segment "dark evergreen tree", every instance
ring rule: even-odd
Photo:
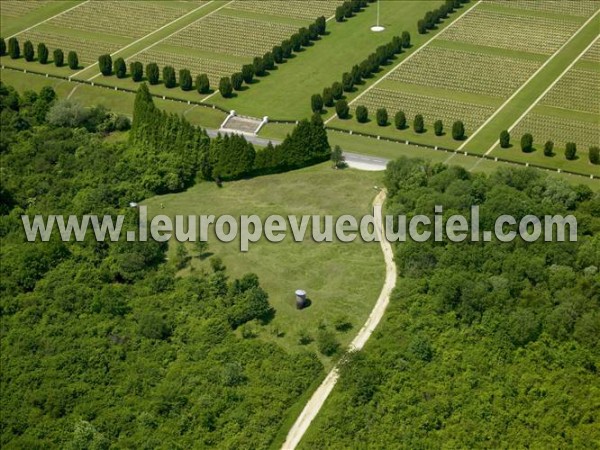
[[[288,59],[292,56],[293,50],[293,46],[291,40],[284,40],[281,45],[283,57],[287,59]]]
[[[439,137],[440,135],[441,137],[444,133],[444,128],[442,120],[437,120],[434,124],[434,134]]]
[[[549,141],[546,142],[544,146],[544,155],[550,157],[554,155],[554,142],[549,140]]]
[[[273,59],[276,64],[279,64],[283,63],[284,58],[282,46],[274,46],[272,50]]]
[[[284,158],[283,164],[286,168],[291,169],[298,168],[317,163],[326,161],[330,159],[331,152],[331,148],[329,144],[326,131],[322,124],[315,123],[303,120],[295,128],[286,138],[280,146],[280,151]]]
[[[4,38],[0,38],[0,56],[4,56],[7,54],[7,50],[6,43]]]
[[[457,121],[453,123],[452,134],[454,140],[463,140],[465,137],[465,129],[464,125],[462,121]]]
[[[210,82],[207,74],[201,74],[197,76],[196,81],[196,87],[197,91],[201,94],[206,94],[210,92]]]
[[[275,60],[273,55],[271,52],[267,52],[263,57],[263,61],[265,69],[268,70],[273,70],[275,67]]]
[[[34,61],[35,57],[34,48],[32,42],[28,40],[24,43],[23,48],[23,53],[24,59],[28,62]]]
[[[317,25],[314,23],[309,25],[308,30],[309,38],[311,41],[315,41],[319,39],[319,33]]]
[[[231,83],[234,90],[238,91],[242,89],[243,83],[244,82],[243,77],[241,72],[237,72],[231,75]]]
[[[354,84],[352,75],[347,72],[343,74],[342,81],[343,91],[346,92],[352,92],[354,88]]]
[[[308,29],[305,27],[303,27],[299,29],[298,34],[300,36],[300,40],[301,44],[303,47],[307,47],[311,45],[310,33]]]
[[[229,77],[223,77],[220,81],[219,86],[219,90],[221,94],[224,98],[229,98],[232,96],[233,92],[233,87],[231,81]]]
[[[53,60],[56,67],[62,67],[64,63],[64,54],[62,50],[60,49],[55,49],[53,52]]]
[[[99,56],[98,63],[100,71],[104,76],[108,76],[112,74],[112,69],[113,67],[111,55],[107,54],[106,54]]]
[[[323,99],[324,106],[329,107],[335,106],[334,105],[334,100],[332,90],[331,88],[325,88],[322,95]]]
[[[252,83],[255,74],[255,70],[253,65],[251,64],[247,64],[249,65],[244,65],[242,68],[242,76],[245,83],[250,84]]]
[[[160,75],[159,68],[157,64],[155,63],[150,63],[146,65],[146,77],[150,85],[156,85],[159,83]]]
[[[138,82],[142,81],[143,77],[143,72],[144,68],[142,63],[138,61],[137,61],[130,64],[130,71],[132,78],[133,82]]]
[[[127,73],[126,63],[122,57],[119,57],[114,61],[113,68],[115,74],[117,78],[121,79],[126,77]]]
[[[193,89],[193,81],[191,73],[189,69],[181,69],[179,72],[179,82],[180,86],[183,91],[189,91]]]
[[[16,37],[11,37],[8,41],[8,53],[11,59],[18,59],[20,56],[20,46],[18,41]]]
[[[368,120],[368,110],[365,106],[361,105],[356,108],[355,112],[356,118],[359,123],[366,123]]]
[[[322,111],[324,103],[323,100],[322,96],[319,94],[314,94],[311,98],[311,108],[314,113],[319,113]]]
[[[571,142],[570,142],[566,144],[565,152],[565,156],[567,160],[571,161],[576,159],[577,147],[575,143]]]
[[[261,77],[266,75],[265,64],[263,58],[259,57],[255,57],[253,61],[253,64],[254,72],[257,77]]]
[[[419,20],[417,24],[418,33],[421,34],[426,34],[427,32],[427,28],[426,24],[424,20]]]
[[[79,67],[79,62],[77,53],[74,51],[69,51],[67,58],[68,65],[71,70],[77,70]]]
[[[416,133],[422,133],[426,130],[425,129],[424,119],[422,115],[419,114],[415,116],[415,117],[413,125],[413,128]]]
[[[522,136],[521,141],[521,148],[523,152],[528,153],[532,151],[533,149],[533,136],[529,133],[527,133]]]
[[[348,103],[344,100],[340,100],[336,102],[336,112],[337,116],[341,119],[347,119],[349,115],[349,108]]]
[[[407,31],[403,31],[401,35],[401,39],[402,47],[405,48],[409,48],[411,45],[411,36],[409,32]]]
[[[386,109],[385,108],[381,108],[377,110],[376,115],[377,124],[382,127],[387,125],[388,123],[388,113]]]
[[[340,100],[343,96],[343,88],[342,84],[338,82],[334,82],[331,89],[332,89],[332,94],[335,100]]]
[[[38,60],[41,64],[47,64],[49,57],[49,51],[47,47],[44,43],[39,43],[37,48]]]
[[[175,87],[177,83],[176,77],[175,70],[172,66],[164,66],[162,72],[162,76],[163,82],[166,88],[170,89]]]
[[[326,27],[327,23],[326,24],[326,19],[324,16],[320,16],[322,17],[317,18],[315,22],[317,29],[319,35],[325,35],[326,31]]]
[[[500,134],[499,139],[501,148],[509,148],[510,146],[510,134],[507,130],[503,130]]]
[[[394,123],[395,123],[395,127],[399,130],[401,130],[405,129],[407,125],[407,121],[405,113],[402,111],[398,111],[395,116]]]
[[[596,165],[600,164],[600,148],[597,146],[593,146],[589,148],[589,160],[591,164]]]
[[[292,49],[294,52],[298,52],[301,50],[302,46],[302,39],[299,33],[296,33],[291,36],[290,41]]]
[[[335,20],[338,22],[343,22],[345,17],[345,11],[343,6],[338,6],[335,11]]]
[[[226,135],[224,137],[215,139],[211,142],[210,149],[210,157],[213,162],[213,177],[225,180],[231,180],[238,179],[243,176],[250,173],[253,167],[256,154],[253,146],[249,143],[241,135],[234,135],[230,136]]]

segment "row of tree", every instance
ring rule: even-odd
[[[354,65],[350,71],[343,74],[341,82],[334,82],[331,87],[326,87],[321,94],[314,94],[311,98],[311,108],[314,113],[320,113],[324,107],[335,107],[337,115],[342,119],[347,118],[350,110],[348,104],[344,98],[344,93],[349,93],[354,91],[356,85],[363,84],[365,79],[372,77],[374,73],[378,72],[381,66],[386,64],[405,49],[411,47],[411,37],[409,32],[405,31],[400,36],[396,36],[387,44],[379,46],[374,53],[371,54],[359,64]]]
[[[525,153],[531,153],[534,149],[534,139],[531,133],[525,133],[521,138],[520,144],[521,146],[521,150]],[[568,142],[565,146],[565,158],[570,161],[577,159],[577,145],[573,142]],[[600,164],[600,148],[597,146],[593,146],[589,148],[588,156],[590,163],[596,165]],[[511,147],[511,136],[508,130],[504,130],[500,133],[499,140],[500,146],[505,149]],[[554,156],[554,141],[549,140],[544,143],[543,151],[544,155],[550,157]]]
[[[21,57],[21,50],[19,40],[15,37],[11,37],[8,41],[8,47],[4,39],[0,37],[0,56],[4,56],[8,55],[11,59],[17,59]],[[35,60],[36,54],[33,43],[28,39],[23,45],[23,51],[22,56],[27,62],[31,62]],[[43,43],[37,44],[37,60],[42,64],[47,64],[49,61],[49,48]],[[67,57],[67,64],[70,69],[75,70],[79,69],[79,60],[76,51],[69,51]],[[56,67],[62,67],[64,64],[64,53],[61,48],[53,50],[53,61]]]
[[[144,66],[141,62],[137,61],[130,63],[129,68],[129,72],[125,61],[121,56],[113,61],[109,53],[99,56],[98,63],[101,74],[108,76],[113,74],[118,78],[125,78],[129,74],[134,82],[140,82],[144,80],[144,74],[150,86],[159,84],[162,79],[164,86],[170,89],[176,87],[178,83],[180,87],[183,91],[190,91],[195,89],[201,94],[206,94],[210,92],[210,81],[207,74],[196,75],[195,82],[189,69],[183,69],[179,70],[178,78],[175,69],[169,65],[162,67],[162,77],[160,67],[155,63],[149,63]]]
[[[361,12],[364,8],[368,6],[368,3],[373,3],[377,0],[352,0],[350,1],[346,1],[341,5],[336,8],[335,13],[335,20],[338,22],[342,22],[349,18],[353,17],[357,13]]]
[[[471,0],[447,0],[444,4],[435,10],[429,11],[425,14],[424,18],[418,21],[417,26],[419,34],[425,34],[429,30],[435,29],[442,20],[445,19],[463,4],[468,2]]]
[[[158,153],[166,151],[177,155],[176,163],[179,168],[177,177],[172,177],[166,180],[156,180],[163,189],[151,189],[158,194],[165,189],[175,190],[189,186],[193,182],[197,173],[205,180],[232,180],[253,175],[287,171],[326,161],[330,158],[331,150],[323,123],[319,115],[311,121],[301,121],[281,145],[275,146],[269,144],[267,148],[258,151],[241,136],[219,136],[213,140],[209,139],[204,130],[193,126],[181,116],[166,113],[155,106],[146,84],[140,86],[134,105],[134,118],[130,134],[130,143],[134,147]]]
[[[465,130],[464,123],[460,120],[453,122],[452,131],[453,140],[464,140],[465,136]],[[389,116],[386,108],[379,108],[376,112],[376,121],[379,127],[384,127],[389,125]],[[406,114],[402,111],[398,111],[394,117],[394,124],[397,130],[404,130],[408,128]],[[355,111],[355,115],[358,122],[363,124],[369,122],[369,112],[366,106],[359,105]],[[413,121],[413,130],[419,134],[427,132],[423,115],[417,114]],[[436,136],[443,136],[445,132],[444,129],[444,124],[442,120],[438,120],[434,122],[434,132]],[[345,119],[349,118],[349,108],[344,100],[343,111],[337,111],[338,115],[341,119]],[[337,106],[343,102],[338,102]]]

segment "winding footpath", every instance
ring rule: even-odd
[[[386,198],[386,191],[381,191],[373,201],[376,229],[386,264],[386,275],[384,284],[378,299],[367,320],[349,346],[348,352],[361,350],[364,346],[380,322],[389,303],[391,294],[396,283],[397,273],[391,245],[384,237],[382,222],[382,208]],[[306,431],[319,412],[337,382],[339,375],[338,364],[330,372],[314,393],[291,428],[281,450],[294,450],[300,442]]]

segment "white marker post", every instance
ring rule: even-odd
[[[381,26],[380,23],[380,0],[378,0],[377,3],[377,23],[376,25],[371,27],[371,31],[376,32],[380,32],[385,30],[385,27]]]

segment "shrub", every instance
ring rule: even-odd
[[[334,99],[333,95],[332,90],[331,88],[325,88],[322,95],[324,104],[326,107],[330,107],[334,106]]]
[[[338,82],[334,82],[331,88],[332,90],[332,94],[335,100],[339,100],[342,98],[343,94],[343,88],[342,84]]]
[[[344,332],[348,331],[352,328],[352,324],[349,319],[346,315],[342,315],[337,317],[336,317],[333,322],[334,327],[337,331]]]
[[[233,87],[229,77],[222,77],[220,81],[219,86],[219,90],[221,94],[224,98],[230,98],[232,95],[233,91]]]
[[[242,75],[244,82],[248,84],[252,83],[255,73],[254,66],[250,64],[249,64],[242,66]]]
[[[576,144],[572,142],[570,142],[566,144],[565,155],[566,159],[569,160],[574,160],[576,159],[576,155],[577,149]]]
[[[403,31],[401,37],[402,48],[409,48],[411,44],[411,37],[409,32],[405,31]]]
[[[357,107],[355,112],[357,121],[360,123],[366,123],[368,120],[368,110],[364,105],[363,107],[362,105]]]
[[[60,49],[55,49],[53,52],[53,60],[56,67],[61,67],[64,63],[64,54],[62,50]]]
[[[263,77],[266,73],[265,64],[263,58],[259,57],[255,57],[253,61],[254,74],[259,77]]]
[[[24,43],[23,48],[23,53],[24,59],[28,62],[29,62],[33,61],[35,57],[33,45],[31,41],[28,40]]]
[[[594,146],[589,148],[589,159],[590,163],[596,165],[600,164],[600,147],[596,146]]]
[[[284,59],[283,50],[281,46],[274,46],[272,50],[272,56],[273,54],[274,61],[277,65],[282,63]]]
[[[108,76],[112,74],[112,65],[113,67],[111,55],[107,54],[106,54],[99,56],[98,62],[100,71],[104,76]]]
[[[453,125],[452,131],[452,135],[454,140],[463,140],[465,137],[465,129],[464,125],[462,121],[456,121]]]
[[[197,91],[201,94],[207,94],[210,90],[210,82],[208,77],[207,74],[201,74],[197,76],[196,81],[196,87]]]
[[[314,94],[311,98],[311,105],[312,111],[316,113],[320,113],[322,111],[324,103],[323,100],[322,96],[319,94]]]
[[[349,115],[349,108],[348,103],[344,100],[339,100],[336,104],[336,110],[337,116],[341,119],[347,119]]]
[[[77,53],[74,51],[69,51],[67,58],[69,68],[72,70],[77,70],[79,67],[79,62]]]
[[[522,151],[526,153],[530,153],[533,149],[533,136],[529,133],[527,133],[522,136],[521,141],[521,147]]]
[[[554,145],[553,141],[548,140],[544,145],[544,155],[550,157],[554,155]]]
[[[301,330],[298,334],[298,344],[301,345],[307,345],[309,344],[314,340],[306,330]]]
[[[354,87],[354,81],[353,77],[351,73],[346,72],[345,74],[344,72],[342,79],[342,83],[343,91],[346,92],[352,92]]]
[[[9,39],[8,44],[8,53],[11,59],[18,59],[20,56],[20,46],[18,41],[17,38],[13,37]]]
[[[510,146],[510,134],[507,130],[503,130],[500,134],[499,139],[501,148],[509,148]]]
[[[387,125],[388,123],[388,113],[386,109],[385,108],[381,108],[377,110],[376,116],[377,124],[382,127]]]
[[[133,82],[140,82],[143,78],[143,66],[141,62],[134,62],[130,64],[130,70]]]
[[[146,65],[146,76],[150,85],[157,85],[159,82],[159,69],[157,64],[155,63],[150,63]]]
[[[39,43],[37,48],[38,58],[39,62],[42,64],[47,64],[49,56],[49,51],[47,47],[44,43]]]
[[[415,117],[413,125],[413,128],[416,133],[422,133],[426,130],[425,129],[424,119],[422,115],[419,114],[415,116]]]
[[[398,111],[395,116],[395,126],[398,130],[402,130],[406,128],[407,124],[406,114],[402,111]]]
[[[444,130],[443,123],[441,120],[437,120],[434,124],[434,132],[436,136],[441,136],[444,134]]]
[[[317,346],[320,353],[326,356],[331,356],[335,354],[338,350],[340,345],[335,336],[332,332],[325,330],[319,330],[317,337]]]
[[[114,72],[117,77],[117,78],[121,79],[126,77],[127,72],[126,68],[126,64],[123,58],[120,57],[115,60],[113,66]]]
[[[163,78],[163,82],[166,88],[171,88],[175,87],[177,83],[176,79],[175,70],[172,66],[165,66],[163,69],[162,74]]]
[[[273,54],[271,52],[267,52],[263,57],[264,66],[266,70],[273,70],[275,67],[275,62]]]
[[[186,69],[181,69],[179,73],[179,82],[180,86],[183,91],[188,91],[192,90],[193,86],[193,82],[190,70]]]
[[[4,38],[0,38],[0,56],[5,56],[7,51],[6,44]]]
[[[231,75],[231,82],[233,89],[237,91],[241,90],[243,83],[243,77],[241,72],[237,72]]]

